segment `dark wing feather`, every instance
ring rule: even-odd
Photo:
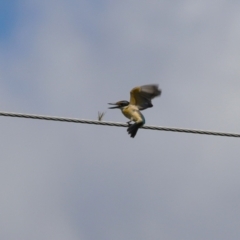
[[[149,108],[153,106],[151,100],[156,97],[161,95],[161,91],[158,87],[158,85],[153,84],[151,85],[145,85],[138,87],[133,88],[130,93],[130,104],[138,106],[139,110],[143,110],[147,108]]]

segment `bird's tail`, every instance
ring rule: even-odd
[[[133,138],[134,138],[137,133],[138,129],[144,124],[140,123],[142,124],[137,123],[133,123],[135,124],[130,125],[127,130],[129,135]]]

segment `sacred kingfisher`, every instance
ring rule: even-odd
[[[109,107],[109,109],[113,109],[117,108],[121,109],[123,115],[129,119],[131,120],[127,122],[129,126],[127,130],[131,137],[134,138],[139,128],[143,126],[145,123],[145,119],[141,112],[140,111],[148,108],[153,107],[151,100],[161,94],[161,91],[156,84],[152,84],[150,85],[145,85],[133,88],[130,93],[130,102],[123,100],[124,101],[119,101],[115,103],[108,103],[111,105],[116,105],[113,107]],[[133,121],[136,122],[133,124],[129,124]]]

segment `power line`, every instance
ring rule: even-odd
[[[123,127],[128,127],[128,124],[124,123],[114,122],[109,122],[94,120],[90,120],[71,118],[58,117],[52,116],[38,115],[30,114],[16,113],[4,112],[0,112],[0,116],[10,117],[23,118],[54,121],[65,122],[79,123],[86,124],[91,124],[108,126]],[[228,133],[211,131],[199,130],[192,129],[174,128],[170,127],[150,126],[146,126],[146,125],[141,128],[143,129],[156,130],[173,132],[190,133],[194,134],[211,135],[217,136],[232,137],[240,137],[240,134],[234,133]]]

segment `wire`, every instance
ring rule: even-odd
[[[102,125],[107,126],[124,127],[128,127],[129,125],[125,123],[111,122],[100,121],[80,119],[71,118],[57,117],[53,116],[37,115],[30,114],[16,113],[4,112],[0,112],[0,116],[10,117],[23,118],[54,121],[65,122],[79,123],[88,124]],[[190,133],[194,134],[211,135],[217,136],[232,137],[240,137],[240,134],[236,133],[228,133],[211,131],[199,130],[190,129],[176,128],[169,127],[151,126],[143,126],[142,129],[156,130],[173,132]]]

